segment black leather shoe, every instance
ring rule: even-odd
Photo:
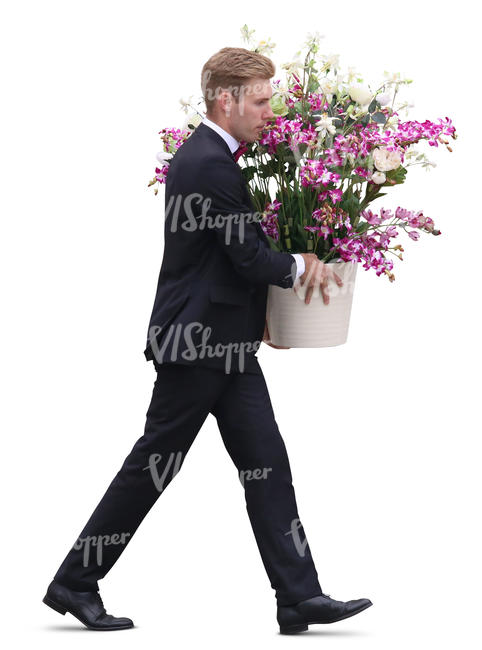
[[[359,613],[373,604],[369,599],[364,598],[345,602],[332,599],[328,594],[322,594],[290,606],[278,606],[277,611],[277,619],[280,626],[280,634],[294,634],[308,630],[308,624],[321,624],[332,623],[352,616]]]
[[[70,613],[91,630],[116,630],[132,628],[134,625],[132,620],[126,617],[120,618],[107,614],[100,595],[97,591],[93,592],[84,592],[74,591],[53,580],[49,586],[43,602],[50,607],[61,614]]]

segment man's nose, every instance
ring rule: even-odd
[[[265,112],[263,116],[265,120],[271,119],[274,115],[274,114],[272,110],[270,105],[267,110]]]

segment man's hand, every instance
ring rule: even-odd
[[[279,346],[275,345],[270,342],[270,337],[268,329],[267,321],[265,321],[265,327],[263,337],[263,341],[271,347],[278,349],[290,349],[289,347]]]
[[[330,279],[335,282],[341,287],[343,283],[340,277],[326,264],[319,259],[315,253],[301,253],[305,262],[305,271],[294,283],[293,288],[296,293],[301,285],[306,287],[305,299],[305,303],[309,304],[314,289],[321,287],[324,304],[329,304],[329,296],[327,291],[328,281]]]

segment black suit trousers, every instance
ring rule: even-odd
[[[98,583],[112,567],[155,502],[180,469],[188,451],[209,413],[215,416],[225,446],[237,469],[240,489],[244,489],[247,511],[261,557],[279,605],[289,605],[322,593],[314,563],[298,514],[287,451],[276,422],[266,383],[262,371],[241,373],[227,374],[216,368],[167,363],[156,364],[157,375],[146,419],[144,434],[137,440],[54,577],[61,584],[78,591],[98,591]]]

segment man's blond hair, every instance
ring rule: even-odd
[[[240,94],[247,92],[248,81],[256,78],[266,80],[274,76],[276,68],[271,59],[259,53],[244,48],[224,47],[208,59],[202,68],[201,79],[201,86],[207,113],[212,113],[221,89],[227,89],[233,94],[234,100],[238,104]]]

